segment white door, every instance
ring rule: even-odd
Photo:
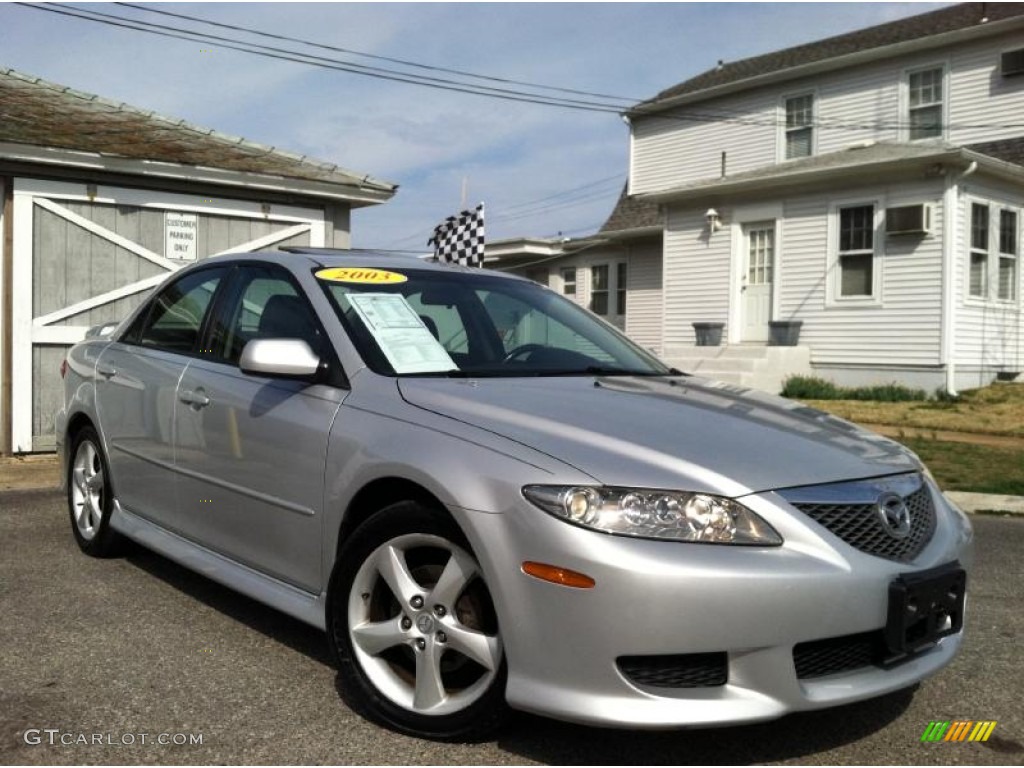
[[[744,269],[741,280],[742,341],[767,341],[769,337],[769,322],[772,316],[773,277],[775,258],[775,230],[774,223],[769,222],[743,225],[743,245],[745,254]]]

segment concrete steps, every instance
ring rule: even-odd
[[[792,375],[811,375],[810,348],[805,346],[784,347],[750,344],[740,344],[715,347],[702,347],[692,346],[667,348],[663,357],[665,361],[685,372],[740,386],[778,393],[785,379]]]

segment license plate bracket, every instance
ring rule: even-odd
[[[957,561],[933,569],[901,574],[889,584],[888,620],[885,629],[885,638],[889,655],[888,662],[894,662],[929,647],[943,637],[959,632],[963,626],[966,580],[966,572]]]

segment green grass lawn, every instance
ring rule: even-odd
[[[945,442],[926,439],[901,439],[900,441],[916,452],[929,468],[943,489],[1024,496],[1024,450],[963,443]]]

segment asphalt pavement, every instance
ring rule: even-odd
[[[138,547],[119,559],[93,560],[80,554],[72,539],[62,496],[50,491],[0,493],[0,757],[3,764],[150,764],[268,763],[415,764],[734,764],[757,763],[862,764],[1021,764],[1024,760],[1024,677],[1017,646],[1024,631],[1024,519],[976,515],[977,562],[970,586],[966,647],[953,665],[913,690],[837,709],[791,715],[775,722],[752,726],[653,733],[593,729],[519,715],[494,740],[472,745],[442,745],[397,735],[360,719],[341,704],[321,633]],[[987,743],[920,743],[921,734],[931,720],[995,720],[999,723]]]

